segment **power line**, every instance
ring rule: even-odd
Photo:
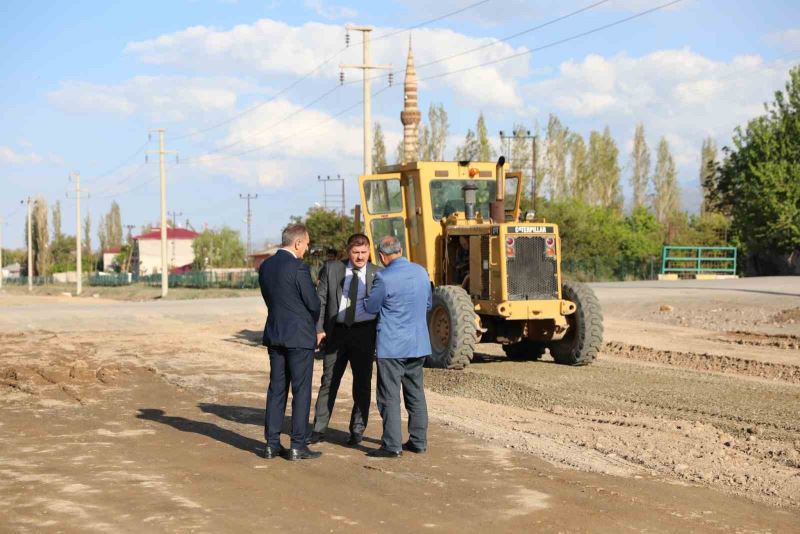
[[[283,95],[320,70],[348,49],[350,45],[348,36],[348,41],[347,45],[330,56],[322,62],[302,76],[266,100],[248,108],[237,114],[229,118],[204,128],[173,137],[172,140],[176,141],[202,134],[230,123],[249,113],[250,113]],[[373,42],[391,37],[398,34],[407,32],[464,12],[468,10],[489,2],[492,0],[481,0],[474,3],[436,17],[421,22],[404,29],[398,30],[379,36],[372,40]]]
[[[95,176],[89,180],[84,179],[84,183],[91,182],[98,180],[107,176],[115,172],[124,166],[142,152],[147,146],[148,142],[147,141],[139,147],[137,149],[135,152],[126,158],[118,165],[106,171]]]
[[[494,60],[489,61],[479,64],[429,76],[418,80],[423,81],[435,79],[503,62],[520,57],[524,56],[578,39],[625,23],[679,3],[684,0],[674,0],[672,1],[652,8],[598,27],[555,41],[546,44],[526,51],[517,53]]]
[[[339,89],[341,86],[337,84],[337,85],[326,91],[308,103],[298,110],[292,111],[277,121],[265,127],[255,131],[254,134],[260,133],[266,130],[272,129],[289,119],[301,113]],[[197,158],[210,155],[221,152],[238,145],[242,143],[242,139],[221,147],[219,147],[206,153],[191,157],[184,161],[190,161]]]

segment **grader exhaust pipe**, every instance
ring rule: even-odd
[[[504,203],[505,191],[505,176],[504,171],[505,157],[501,155],[498,159],[496,167],[496,200],[490,204],[490,216],[493,221],[497,223],[505,222],[505,207]]]

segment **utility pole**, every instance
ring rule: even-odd
[[[30,196],[27,199],[27,234],[28,256],[27,274],[28,282],[28,291],[32,293],[33,277],[33,264],[32,241],[32,225],[31,202]]]
[[[177,228],[176,223],[176,217],[178,216],[182,216],[183,214],[182,212],[170,211],[172,212],[168,212],[168,214],[172,219],[172,228]]]
[[[246,247],[248,259],[252,252],[251,229],[252,217],[251,206],[250,201],[258,198],[258,194],[249,194],[244,195],[240,193],[239,195],[240,199],[246,200],[247,210],[246,214],[247,234],[247,242]]]
[[[369,71],[375,69],[391,70],[392,65],[371,65],[369,54],[369,35],[373,28],[366,26],[353,26],[349,25],[345,27],[347,31],[346,42],[349,46],[349,31],[358,31],[362,33],[363,52],[363,60],[362,64],[354,64],[352,65],[340,64],[341,71],[339,80],[344,81],[344,76],[343,69],[352,68],[362,70],[363,80],[363,130],[364,136],[363,171],[364,175],[372,174],[371,131],[371,102],[370,81]]]
[[[511,136],[505,135],[503,129],[499,132],[501,140],[501,143],[507,140],[523,139],[532,141],[531,191],[530,194],[532,211],[536,212],[536,185],[537,177],[536,172],[537,150],[537,135],[531,135],[530,130],[520,130],[513,130]],[[512,155],[511,153],[513,149],[509,143],[508,153],[509,157],[509,160],[513,161]]]
[[[166,185],[165,155],[169,153],[177,153],[174,151],[167,151],[164,147],[164,129],[150,130],[159,133],[159,147],[158,151],[148,151],[148,153],[156,153],[159,155],[160,173],[160,196],[161,200],[160,207],[160,223],[161,253],[161,277],[162,281],[161,288],[161,297],[164,298],[168,295],[168,271],[167,248],[167,244]]]
[[[133,248],[132,229],[135,228],[135,225],[128,224],[123,226],[128,229],[126,240],[128,244],[129,248],[125,263],[123,270],[127,274],[129,271],[133,252]]]
[[[330,176],[323,178],[318,175],[317,180],[323,184],[323,205],[327,210],[336,211],[331,208],[331,205],[335,202],[340,204],[339,210],[344,217],[346,211],[345,186],[344,179],[338,174],[335,179]],[[338,194],[328,194],[327,189],[327,184],[330,182],[341,182],[341,192]]]
[[[76,295],[80,295],[82,291],[82,268],[81,217],[80,201],[81,197],[80,178],[80,173],[74,172],[69,175],[70,180],[74,181],[75,185],[76,215]]]

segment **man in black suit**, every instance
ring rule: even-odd
[[[266,402],[265,429],[266,448],[264,456],[268,459],[281,455],[290,460],[318,458],[322,453],[309,450],[305,442],[310,410],[313,363],[313,352],[317,344],[316,325],[320,312],[320,303],[311,279],[309,267],[301,260],[309,246],[309,233],[303,224],[290,224],[282,232],[282,248],[273,256],[263,262],[259,269],[259,281],[261,292],[268,309],[268,316],[263,337],[263,344],[267,346],[270,360],[270,376]],[[292,414],[291,449],[281,447],[280,436],[287,400],[287,390],[290,383],[292,388]]]
[[[324,340],[323,373],[316,403],[313,430],[309,441],[314,444],[324,439],[342,377],[349,361],[353,376],[352,394],[354,402],[351,414],[348,445],[354,446],[360,443],[368,420],[371,398],[371,384],[376,334],[376,316],[364,310],[364,299],[368,296],[376,274],[381,269],[369,262],[370,242],[366,235],[358,233],[351,235],[347,242],[348,259],[344,261],[335,260],[327,262],[321,270],[317,290],[321,305],[320,317],[317,323],[317,334],[319,344]]]

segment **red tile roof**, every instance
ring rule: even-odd
[[[121,247],[110,247],[112,248],[105,249],[103,252],[104,254],[109,253],[119,254],[121,251]]]
[[[181,228],[167,228],[167,239],[187,239],[192,240],[198,237],[199,234],[190,230]],[[135,240],[159,240],[161,237],[161,233],[159,227],[149,232],[132,238]]]

